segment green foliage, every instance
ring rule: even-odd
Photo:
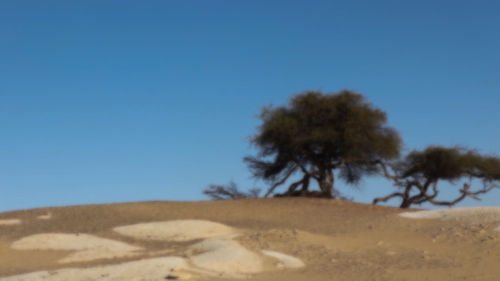
[[[486,180],[490,180],[500,179],[500,159],[490,156],[483,156],[472,150],[456,147],[452,148],[448,148],[437,146],[431,146],[422,151],[413,151],[407,156],[401,164],[400,173],[403,178],[413,177],[420,178],[426,178],[432,180],[442,180],[453,181],[465,177],[477,177]]]
[[[306,196],[336,198],[343,198],[341,193],[334,188],[334,170],[339,170],[338,176],[347,183],[355,184],[364,176],[382,172],[388,179],[392,180],[399,191],[373,200],[374,204],[396,198],[402,198],[400,207],[405,208],[427,202],[437,205],[451,206],[468,197],[479,199],[478,195],[486,193],[495,188],[499,188],[500,176],[500,158],[490,155],[482,155],[473,150],[457,147],[432,146],[420,151],[414,150],[402,159],[398,159],[401,147],[401,139],[397,131],[387,125],[386,113],[367,102],[363,95],[345,90],[338,93],[324,94],[318,91],[309,91],[293,96],[287,106],[273,107],[264,107],[260,115],[262,123],[250,141],[258,148],[258,155],[244,158],[255,177],[266,180],[271,185],[265,196],[272,194],[277,187],[286,183],[292,175],[301,174],[301,179],[291,183],[286,191],[274,196]],[[211,185],[203,192],[214,200],[259,197],[259,189],[253,189],[247,192],[240,191],[232,181],[229,185]],[[439,194],[438,183],[444,181],[453,184],[462,181],[463,185],[455,199],[447,201],[436,200]],[[309,191],[310,180],[316,180],[320,191]],[[472,180],[479,180],[483,186],[479,189],[471,190]]]
[[[407,155],[404,159],[394,164],[393,168],[395,175],[391,176],[386,172],[386,176],[394,181],[395,185],[402,189],[402,192],[396,192],[382,198],[376,198],[373,203],[384,202],[395,197],[399,197],[402,199],[401,208],[407,208],[415,204],[417,205],[426,202],[437,205],[442,205],[451,206],[459,202],[467,197],[478,199],[477,195],[486,193],[495,188],[499,188],[498,183],[500,180],[500,158],[489,155],[482,155],[472,150],[463,148],[455,147],[450,148],[438,146],[431,146],[422,151],[413,151]],[[453,184],[460,180],[464,181],[463,186],[459,191],[459,196],[453,200],[447,201],[441,201],[435,200],[439,193],[437,187],[438,181],[445,181]],[[472,191],[471,184],[473,179],[479,179],[482,183],[482,188]]]
[[[252,142],[259,150],[258,156],[244,158],[255,176],[266,180],[272,184],[268,194],[273,191],[276,186],[284,183],[288,177],[299,171],[305,176],[301,181],[292,184],[287,192],[295,192],[295,188],[301,185],[303,190],[307,190],[310,178],[316,180],[325,196],[332,197],[335,192],[333,188],[333,169],[340,169],[340,175],[347,183],[357,183],[363,175],[377,172],[375,161],[391,159],[399,156],[401,145],[401,140],[398,133],[393,128],[386,126],[387,118],[384,112],[368,103],[363,95],[345,90],[338,93],[323,94],[317,91],[309,91],[294,96],[291,100],[289,106],[275,107],[265,107],[262,111],[260,117],[263,123],[258,129],[258,133],[252,138]]]

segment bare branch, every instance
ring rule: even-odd
[[[451,201],[437,201],[432,198],[428,198],[428,201],[433,204],[437,205],[448,206],[453,206],[467,197],[470,197],[476,200],[480,200],[480,199],[477,195],[486,193],[490,191],[494,188],[497,188],[498,186],[491,184],[493,185],[486,186],[479,190],[475,191],[470,191],[470,189],[471,185],[468,183],[464,183],[463,187],[460,191],[461,195],[455,199]]]
[[[375,198],[372,202],[374,205],[379,203],[380,202],[386,202],[395,197],[400,197],[404,198],[404,194],[400,192],[395,192],[389,195],[388,196]]]
[[[302,185],[302,191],[307,190],[309,183],[310,176],[308,174],[304,174],[303,178],[300,180],[291,184],[286,192],[282,194],[279,195],[282,196],[286,196],[294,194],[298,186]]]
[[[280,185],[284,184],[289,177],[297,170],[298,166],[293,166],[295,167],[291,168],[281,180],[275,183],[269,188],[267,192],[264,196],[265,197],[267,197],[274,192],[275,189]]]

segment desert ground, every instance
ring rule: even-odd
[[[68,280],[258,280],[318,281],[330,280],[348,281],[433,280],[446,281],[469,280],[500,281],[500,207],[461,209],[450,209],[442,211],[407,210],[335,200],[306,198],[270,198],[218,201],[182,202],[147,202],[44,208],[0,213],[0,281]]]

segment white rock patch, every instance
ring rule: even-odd
[[[52,214],[50,213],[48,213],[44,215],[39,215],[37,218],[37,219],[42,220],[48,220],[52,218]]]
[[[58,262],[63,263],[89,261],[99,259],[106,259],[118,257],[127,257],[136,255],[135,251],[141,250],[142,248],[129,245],[125,243],[109,239],[102,238],[86,234],[47,233],[28,236],[14,242],[11,247],[17,250],[76,250],[77,252],[71,254]]]
[[[500,207],[476,207],[472,208],[458,208],[435,210],[429,210],[413,212],[404,212],[399,214],[399,216],[407,218],[416,219],[431,219],[452,220],[456,220],[461,221],[472,224],[489,223],[500,223]],[[500,231],[500,225],[494,230]]]
[[[174,221],[157,222],[143,223],[113,228],[115,231],[123,235],[146,240],[180,241],[188,241],[197,239],[201,239],[219,236],[223,236],[235,234],[237,232],[232,228],[222,224],[203,220],[172,220]]]
[[[3,219],[1,220],[0,221],[0,225],[14,225],[21,224],[21,220],[19,219]]]
[[[187,241],[198,239],[205,239],[200,242],[187,247],[185,251],[187,258],[173,256],[158,258],[152,258],[119,264],[84,268],[69,268],[51,271],[42,271],[2,278],[0,281],[36,281],[40,280],[55,281],[79,280],[106,281],[135,281],[175,279],[187,279],[201,277],[249,278],[252,274],[264,271],[263,260],[263,254],[279,260],[278,268],[297,268],[305,265],[300,259],[281,253],[272,251],[262,251],[258,253],[248,250],[232,238],[239,235],[236,229],[214,222],[199,220],[177,220],[173,221],[145,223],[118,227],[114,229],[118,233],[144,240]],[[25,237],[14,242],[12,248],[20,250],[46,250],[72,250],[77,251],[58,262],[63,263],[107,258],[131,256],[144,252],[136,252],[143,249],[117,241],[84,234],[45,233]],[[171,250],[161,250],[158,254],[168,254]]]
[[[164,280],[169,276],[176,280],[190,279],[191,275],[184,271],[190,269],[184,258],[179,257],[165,257],[161,258],[155,258],[129,262],[116,265],[110,265],[85,268],[69,268],[51,271],[42,271],[0,278],[0,281],[37,281],[41,280],[48,281],[66,281],[73,280],[78,281],[82,280],[117,281],[132,281],[155,280]]]
[[[305,264],[299,259],[295,257],[285,254],[278,252],[267,250],[261,250],[261,251],[264,255],[272,257],[280,261],[280,262],[277,267],[284,268],[300,268],[305,266]]]
[[[246,273],[244,274],[261,272],[263,270],[262,261],[258,255],[246,249],[237,242],[232,240],[212,238],[213,239],[207,239],[192,246],[191,249],[197,251],[203,251],[203,253],[192,256],[191,261],[197,266],[201,268],[222,273]]]
[[[407,218],[422,219],[439,219],[448,220],[452,219],[474,221],[478,223],[500,222],[500,207],[477,207],[473,208],[454,208],[450,209],[430,210],[421,211],[413,212],[404,212],[399,214],[399,216]]]

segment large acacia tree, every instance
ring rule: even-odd
[[[459,202],[468,197],[478,199],[478,195],[483,194],[500,187],[500,158],[489,155],[482,155],[470,149],[454,147],[431,146],[421,151],[414,151],[410,153],[403,159],[394,163],[387,167],[381,163],[385,176],[393,181],[399,190],[384,197],[376,198],[372,201],[374,205],[380,202],[385,202],[393,198],[401,198],[400,208],[407,208],[413,205],[419,205],[426,202],[436,205],[451,206]],[[439,193],[438,182],[447,182],[453,185],[461,182],[462,188],[458,190],[458,194],[456,198],[449,200],[438,200]],[[472,188],[474,179],[479,187]]]
[[[317,194],[322,197],[336,197],[340,194],[334,187],[334,170],[339,170],[339,176],[348,183],[357,183],[363,175],[379,172],[377,163],[400,156],[401,139],[397,131],[387,125],[386,113],[367,102],[363,95],[347,90],[341,92],[324,94],[318,91],[309,91],[293,96],[288,106],[272,107],[264,107],[260,116],[262,124],[251,141],[258,149],[258,155],[254,157],[246,157],[245,160],[256,177],[263,179],[271,184],[265,196],[271,195],[277,187],[286,183],[294,174],[300,174],[299,180],[291,183],[286,191],[280,195],[289,196]],[[309,189],[311,179],[318,183],[320,191],[313,193]]]

